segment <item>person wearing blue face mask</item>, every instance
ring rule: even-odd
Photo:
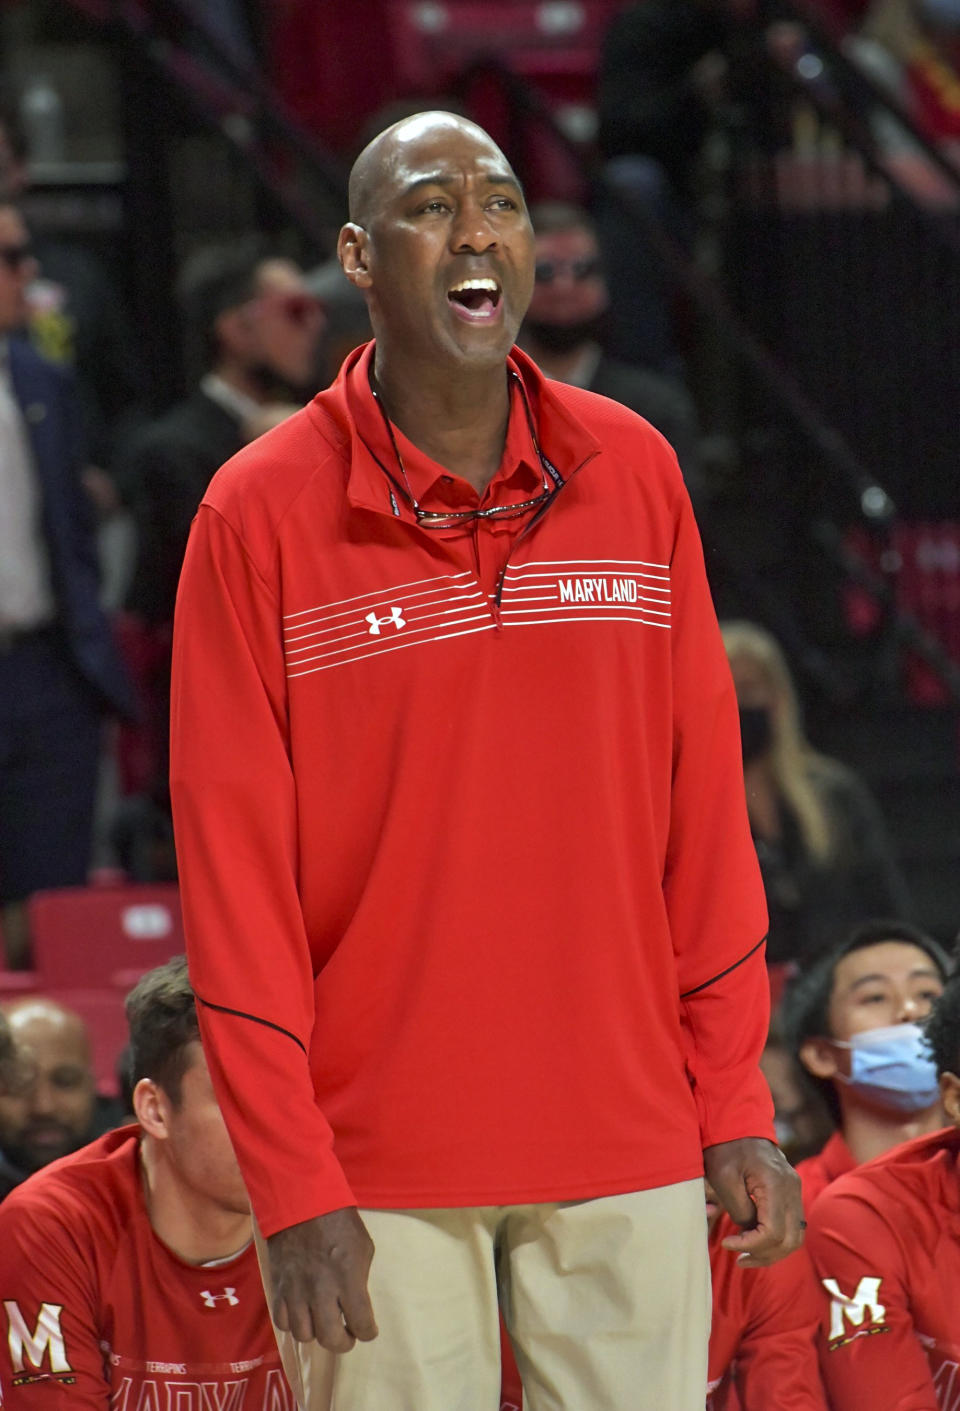
[[[943,1118],[937,1074],[921,1028],[943,988],[951,966],[948,957],[936,941],[908,923],[879,919],[861,924],[841,943],[799,977],[785,992],[782,1015],[788,1042],[809,1085],[817,1090],[837,1128],[820,1153],[798,1163],[806,1211],[832,1180],[897,1145],[940,1128]]]
[[[960,974],[949,979],[924,1028],[927,1049],[923,1061],[931,1066],[938,1080],[946,1126],[902,1145],[837,1180],[821,1196],[810,1214],[807,1247],[821,1285],[821,1363],[832,1411],[954,1411],[960,1399],[960,1067]],[[906,1071],[919,1072],[920,1060],[912,1057],[902,1072],[897,1067],[908,1047],[904,1045],[899,1058],[887,1067],[883,1079],[902,1095],[907,1086],[920,1086],[918,1078],[906,1080]],[[882,1064],[872,1064],[880,1044],[861,1073]]]

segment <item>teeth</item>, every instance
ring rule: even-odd
[[[472,278],[463,280],[453,286],[448,293],[475,291],[496,293],[500,290],[497,282],[489,278]]]

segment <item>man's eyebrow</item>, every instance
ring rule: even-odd
[[[859,987],[868,983],[893,983],[890,976],[880,973],[871,973],[860,977],[849,985],[848,990],[852,992]],[[932,966],[917,966],[909,972],[908,978],[929,977],[942,980],[938,970]]]
[[[874,984],[879,982],[886,983],[891,983],[890,977],[882,973],[871,973],[859,977],[848,986],[848,990],[852,991],[865,984]]]
[[[450,187],[458,183],[459,177],[453,174],[437,173],[428,173],[413,179],[401,190],[401,198],[405,199],[423,187],[430,186]],[[508,185],[519,192],[520,184],[516,177],[508,171],[496,171],[481,174],[481,180],[488,185]]]

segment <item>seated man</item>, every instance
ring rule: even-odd
[[[25,1071],[20,1054],[12,1034],[7,1017],[0,1012],[0,1095],[18,1092],[25,1078]],[[19,1169],[12,1166],[0,1151],[0,1201],[24,1178]]]
[[[0,1092],[0,1150],[7,1162],[19,1172],[18,1181],[90,1141],[110,1124],[99,1119],[88,1029],[81,1016],[52,1000],[36,996],[20,1000],[4,1008],[11,1035],[21,1055],[24,1069],[23,1080],[14,1091]]]
[[[783,1001],[783,1026],[806,1076],[821,1094],[838,1129],[818,1154],[798,1163],[806,1210],[833,1179],[903,1142],[940,1128],[943,1118],[935,1072],[919,1027],[942,991],[951,967],[947,955],[934,940],[908,923],[880,920],[866,922],[792,984]]]
[[[810,1215],[809,1251],[823,1286],[822,1307],[823,1372],[832,1411],[951,1411],[957,1404],[960,1375],[960,1308],[956,1297],[960,1265],[960,976],[952,977],[925,1025],[937,1073],[948,1127],[893,1149],[878,1159],[837,1179],[819,1198]]]
[[[127,999],[136,1124],[120,1128],[31,1177],[0,1206],[0,1300],[5,1311],[0,1337],[0,1376],[5,1408],[111,1408],[122,1411],[175,1407],[180,1411],[295,1411],[295,1403],[283,1377],[260,1282],[247,1197],[203,1057],[185,960],[180,956],[144,976]]]
[[[738,1231],[706,1184],[708,1241],[712,1288],[712,1319],[709,1346],[707,1411],[821,1411],[828,1411],[818,1365],[817,1344],[820,1308],[818,1289],[808,1258],[803,1250],[767,1268],[744,1269],[723,1242]]]

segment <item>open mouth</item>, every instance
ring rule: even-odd
[[[485,321],[495,317],[501,301],[501,287],[497,281],[488,277],[463,279],[448,290],[447,297],[455,312],[471,321]]]

